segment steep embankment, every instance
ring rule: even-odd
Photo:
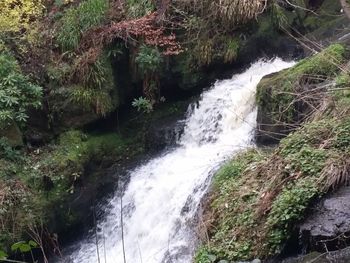
[[[333,45],[317,55],[303,60],[291,68],[263,79],[258,86],[257,101],[259,109],[259,121],[267,119],[271,121],[259,123],[258,134],[275,141],[292,130],[296,130],[282,140],[276,148],[253,149],[230,161],[216,174],[201,225],[204,246],[197,253],[196,262],[203,263],[238,260],[265,259],[280,254],[300,221],[307,215],[307,211],[320,197],[347,184],[350,176],[350,142],[349,138],[350,122],[350,102],[348,90],[348,72],[344,66],[348,60],[347,50],[340,45]],[[331,249],[340,249],[347,245],[345,240]],[[298,246],[293,246],[289,252],[299,253]],[[322,252],[327,252],[327,246],[317,247]]]

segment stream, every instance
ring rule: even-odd
[[[122,196],[117,193],[103,209],[102,219],[97,222],[97,238],[93,229],[89,238],[82,239],[75,245],[72,253],[60,262],[85,263],[171,263],[191,263],[198,242],[195,227],[195,220],[200,202],[209,187],[212,175],[227,160],[240,150],[254,146],[254,130],[256,126],[256,114],[255,97],[256,87],[263,76],[292,66],[294,62],[285,62],[278,58],[267,61],[260,60],[253,64],[243,73],[234,75],[231,79],[218,81],[209,89],[203,92],[198,102],[189,106],[186,119],[184,132],[178,140],[176,147],[130,171],[130,182],[126,187]]]

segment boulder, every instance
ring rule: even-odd
[[[177,118],[166,118],[162,120],[157,120],[151,123],[147,131],[145,139],[146,149],[152,152],[160,151],[168,147],[174,146],[177,142],[183,132],[185,123]]]
[[[350,239],[348,234],[350,233],[350,187],[344,187],[335,193],[321,200],[312,211],[310,215],[299,227],[299,231],[300,239],[304,247],[307,251],[311,251],[315,250],[321,252],[330,251],[343,248],[350,244]]]

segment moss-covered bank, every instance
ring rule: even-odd
[[[308,208],[319,198],[328,192],[336,189],[347,182],[350,156],[350,99],[346,90],[339,89],[335,92],[329,90],[327,95],[322,92],[322,100],[326,106],[318,110],[299,128],[281,141],[275,149],[253,149],[241,154],[228,163],[215,175],[206,210],[203,217],[202,234],[203,244],[198,251],[195,259],[196,263],[225,262],[244,260],[250,260],[256,258],[265,259],[280,253],[298,222],[303,219]],[[324,68],[320,58],[314,57],[298,64],[294,67],[270,78],[276,81],[274,92],[284,92],[285,85],[293,88],[293,82],[279,82],[290,73],[308,72],[313,73],[323,69],[322,73],[334,75],[337,68],[329,65]],[[332,48],[343,50],[342,46],[336,46]]]
[[[90,173],[88,167],[94,164],[102,169],[108,168],[113,164],[127,159],[143,151],[143,145],[134,137],[125,137],[116,133],[100,134],[86,134],[77,130],[73,130],[60,135],[57,141],[43,147],[35,149],[27,153],[22,149],[17,150],[8,145],[5,140],[1,140],[0,179],[0,185],[2,200],[0,219],[2,228],[0,238],[0,247],[5,249],[11,244],[23,239],[31,239],[32,231],[41,225],[51,233],[59,233],[66,232],[72,227],[86,220],[86,212],[73,209],[73,200],[78,199],[84,189],[91,184],[100,185],[105,178],[97,178]],[[91,192],[91,197],[96,196],[96,192]],[[92,204],[88,202],[84,206],[88,207]]]
[[[340,44],[333,44],[321,52],[309,58],[304,59],[291,68],[266,77],[258,84],[256,99],[258,107],[258,119],[257,140],[261,143],[275,142],[282,138],[304,121],[313,113],[322,106],[323,98],[327,90],[327,85],[339,72],[343,70],[341,66],[346,60],[349,55],[346,47]]]

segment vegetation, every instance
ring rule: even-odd
[[[347,51],[345,47],[339,44],[334,44],[310,58],[305,59],[301,61],[295,66],[271,77],[266,78],[258,85],[257,102],[258,106],[264,109],[271,122],[276,125],[284,125],[286,130],[293,128],[292,126],[298,123],[302,123],[309,114],[320,106],[321,99],[326,89],[321,90],[316,85],[330,79],[333,79],[341,69],[338,65],[340,65],[346,61]]]
[[[8,34],[13,33],[19,34],[20,37],[30,36],[35,30],[34,23],[39,19],[43,12],[44,8],[42,1],[38,0],[21,0],[16,3],[11,0],[5,0],[0,2],[0,36],[3,37]]]
[[[93,185],[97,187],[104,179],[102,175],[90,174],[90,167],[96,165],[101,169],[131,158],[144,150],[145,130],[147,123],[180,112],[178,104],[164,105],[164,94],[175,94],[174,98],[192,95],[204,83],[213,77],[213,72],[233,63],[256,49],[256,42],[264,46],[262,39],[276,40],[282,33],[282,29],[305,20],[305,27],[298,27],[304,31],[319,28],[319,16],[286,6],[280,1],[200,0],[155,1],[151,0],[130,0],[122,1],[100,0],[0,0],[0,262],[9,254],[20,254],[41,249],[43,253],[50,248],[52,232],[66,232],[85,218],[70,207],[82,188]],[[262,81],[257,96],[258,104],[268,112],[272,121],[295,128],[317,109],[321,117],[282,141],[278,149],[272,153],[252,150],[239,156],[220,170],[213,183],[216,193],[212,195],[209,221],[216,228],[209,228],[210,240],[198,253],[197,262],[216,262],[222,259],[245,259],[273,254],[279,251],[295,222],[300,219],[312,200],[345,182],[348,178],[343,168],[348,162],[349,139],[348,98],[349,75],[345,67],[339,67],[348,59],[346,47],[336,44],[308,59],[301,61],[297,66]],[[330,92],[325,88],[321,95],[313,88],[337,76],[337,85],[342,89],[333,94],[336,101],[337,114],[329,108],[322,112],[321,98]],[[322,20],[327,28],[329,19],[322,13]],[[325,168],[330,163],[334,169],[330,171]],[[253,49],[248,45],[253,40]]]
[[[95,133],[90,135],[74,130],[62,134],[57,142],[24,157],[23,153],[10,147],[5,140],[1,142],[3,156],[0,163],[0,192],[2,197],[1,201],[0,220],[1,225],[0,248],[7,248],[16,241],[30,238],[36,226],[49,223],[53,220],[62,227],[67,229],[79,220],[78,211],[65,210],[63,204],[67,203],[76,191],[78,191],[81,180],[98,180],[85,173],[85,168],[90,162],[98,163],[102,161],[113,160],[118,161],[138,153],[143,150],[133,138],[126,138],[114,133],[100,135]],[[55,214],[55,209],[59,209],[59,218]],[[43,235],[43,239],[48,238]]]
[[[214,178],[213,187],[204,216],[203,231],[203,245],[196,255],[196,262],[200,263],[207,262],[246,260],[257,258],[265,259],[280,253],[291,234],[297,222],[303,219],[306,211],[314,201],[330,191],[338,188],[345,184],[349,178],[347,170],[349,166],[349,153],[350,141],[348,137],[350,114],[350,100],[342,88],[334,92],[322,93],[322,99],[316,103],[324,103],[328,105],[314,111],[308,117],[308,121],[295,131],[281,141],[277,148],[273,150],[251,150],[236,157],[221,168]],[[273,87],[272,94],[283,94],[287,85],[294,89],[302,84],[289,83],[285,80],[291,76],[295,77],[308,74],[307,76],[317,73],[322,79],[334,77],[341,67],[338,61],[343,62],[343,58],[339,53],[343,54],[344,48],[337,45],[332,46],[321,54],[326,54],[331,51],[332,57],[327,60],[336,59],[338,67],[331,63],[326,63],[322,57],[316,56],[302,61],[292,68],[267,80]],[[337,82],[343,87],[349,85],[345,80],[344,73],[340,73],[342,81]],[[277,105],[282,108],[284,104],[280,101]],[[265,80],[261,85],[268,87]]]
[[[28,78],[23,75],[17,62],[10,54],[4,52],[0,54],[0,128],[10,125],[14,122],[21,124],[25,123],[28,117],[27,112],[29,107],[39,108],[41,104],[42,92],[42,88],[31,83]]]
[[[109,6],[107,0],[88,0],[81,3],[78,7],[74,8],[69,8],[62,17],[60,21],[58,33],[57,38],[58,43],[64,51],[73,51],[78,47],[81,35],[89,29],[96,26],[101,25],[104,19]]]

